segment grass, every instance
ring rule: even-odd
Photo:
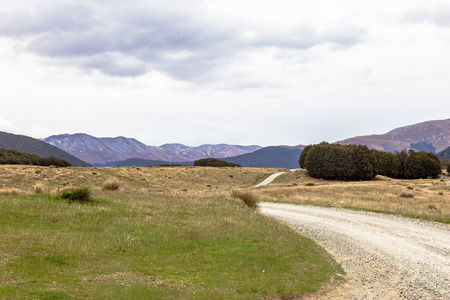
[[[245,205],[246,205],[251,209],[256,210],[259,201],[257,197],[255,197],[252,193],[248,192],[239,191],[237,190],[233,190],[231,194],[232,197],[234,198],[241,199]]]
[[[96,200],[86,204],[62,201],[53,196],[37,195],[0,196],[0,294],[7,299],[143,299],[254,299],[277,296],[286,298],[315,291],[342,271],[327,253],[311,241],[298,235],[287,227],[248,209],[240,200],[206,193],[199,197],[186,196],[157,195],[147,192],[96,192],[93,196]]]
[[[371,181],[342,182],[322,180],[309,177],[305,171],[298,170],[294,172],[284,174],[276,179],[274,183],[268,186],[254,189],[253,193],[263,201],[270,201],[288,203],[339,207],[403,215],[410,217],[433,220],[450,224],[450,188],[440,179],[400,180],[380,176]],[[412,195],[413,197],[405,197],[401,195]]]

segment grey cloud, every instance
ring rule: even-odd
[[[114,8],[118,2],[114,2],[108,7],[104,6],[60,5],[44,8],[37,11],[22,11],[0,16],[0,35],[7,36],[26,41],[26,49],[34,54],[72,65],[86,71],[96,70],[112,76],[138,76],[155,69],[181,80],[191,81],[202,80],[213,77],[212,73],[222,65],[228,63],[232,57],[242,50],[251,51],[267,47],[273,47],[281,49],[309,49],[322,43],[333,43],[346,46],[357,43],[361,39],[362,31],[350,27],[324,32],[317,32],[312,26],[305,24],[289,30],[280,30],[263,27],[251,28],[244,23],[238,24],[230,24],[208,21],[198,12],[191,12],[176,10],[161,11],[138,5],[128,6],[128,9]],[[250,30],[256,33],[254,38],[242,38],[245,32]]]
[[[450,6],[439,7],[434,10],[418,10],[409,12],[403,16],[403,20],[409,22],[415,22],[419,23],[426,22],[435,24],[439,26],[450,27]]]

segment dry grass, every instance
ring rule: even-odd
[[[246,205],[251,209],[255,210],[257,207],[259,201],[257,197],[251,193],[247,191],[243,191],[233,190],[231,194],[232,197],[234,198],[241,199],[245,205]]]
[[[300,170],[280,176],[272,185],[259,188],[253,191],[261,200],[291,203],[363,209],[403,214],[450,222],[450,187],[446,186],[445,182],[438,179],[398,180],[384,177],[369,181],[347,182],[319,180],[309,177],[305,171]],[[406,190],[414,190],[414,198],[405,198],[400,196]],[[307,183],[314,183],[314,186],[306,186]]]
[[[11,195],[15,195],[24,194],[23,191],[20,190],[16,188],[3,188],[5,189],[0,189],[0,195],[4,196]]]
[[[171,168],[157,167],[138,168],[134,167],[118,168],[78,168],[74,167],[64,168],[56,168],[29,166],[15,166],[1,165],[0,170],[0,189],[7,188],[16,188],[22,190],[32,190],[35,185],[40,184],[45,191],[57,192],[68,187],[77,187],[86,186],[99,193],[104,183],[113,179],[120,183],[120,189],[132,192],[141,192],[145,193],[159,191],[179,191],[183,190],[190,191],[229,191],[235,188],[243,188],[255,185],[270,175],[284,169],[260,168],[222,168],[200,167],[175,167]]]
[[[108,180],[109,181],[105,181],[102,185],[102,189],[105,190],[115,191],[119,189],[120,187],[120,183],[118,181]]]
[[[44,189],[41,184],[36,184],[33,188],[35,194],[42,194],[44,193]]]

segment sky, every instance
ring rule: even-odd
[[[450,118],[450,5],[447,1],[425,0],[338,0],[295,1],[211,0],[127,0],[28,0],[14,1],[0,0],[0,131],[42,138],[57,134],[85,133],[99,137],[124,136],[134,138],[149,145],[180,143],[192,146],[223,143],[246,145],[306,145],[324,141],[333,142],[354,136],[385,133],[395,128],[425,121]]]

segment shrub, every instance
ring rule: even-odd
[[[102,189],[105,190],[109,190],[114,191],[119,189],[120,187],[120,183],[116,181],[105,181],[102,186]]]
[[[197,160],[194,162],[194,166],[200,166],[219,167],[242,167],[238,164],[231,163],[221,160],[220,160],[213,158],[207,158],[203,159]]]
[[[89,188],[85,187],[81,188],[77,188],[66,191],[61,194],[61,199],[66,199],[71,201],[88,202],[92,200],[91,197],[91,193]]]
[[[450,162],[447,166],[447,175],[450,175]]]
[[[257,205],[259,201],[257,197],[254,195],[248,192],[243,192],[235,190],[234,189],[231,196],[234,198],[240,199],[250,208],[254,210],[257,208]]]
[[[37,183],[34,187],[34,193],[37,194],[43,194],[44,189],[43,189],[42,185],[38,184]]]
[[[400,195],[400,197],[407,198],[414,198],[414,197],[413,193],[402,192]]]
[[[315,186],[315,183],[311,182],[309,182],[304,185],[306,186]]]

